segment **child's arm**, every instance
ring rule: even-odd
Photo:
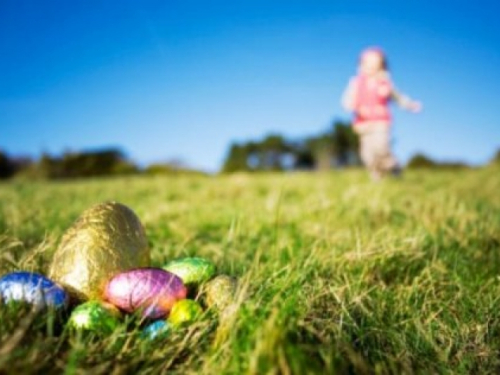
[[[355,107],[356,86],[354,78],[351,78],[343,94],[341,99],[341,103],[343,107],[346,111],[354,111]]]
[[[393,86],[391,93],[391,97],[400,107],[404,109],[415,113],[420,112],[422,108],[422,104],[420,102],[416,101],[413,100],[406,96],[402,94],[394,87]]]

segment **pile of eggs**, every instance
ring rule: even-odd
[[[147,338],[165,337],[171,330],[186,326],[195,321],[202,315],[205,306],[222,312],[232,303],[236,289],[236,279],[227,275],[217,275],[216,266],[208,260],[198,257],[189,257],[174,260],[160,268],[150,267],[150,255],[144,229],[135,213],[124,205],[114,202],[106,202],[87,209],[65,233],[58,248],[54,254],[47,277],[40,274],[22,271],[10,273],[0,278],[0,296],[3,303],[18,301],[30,304],[36,309],[53,308],[59,310],[72,309],[67,323],[72,329],[110,334],[118,327],[124,314],[133,314],[140,317],[145,324],[141,334]]]

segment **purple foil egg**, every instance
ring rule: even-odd
[[[104,295],[105,299],[117,307],[124,311],[132,313],[137,311],[141,311],[143,316],[148,318],[155,319],[163,317],[167,315],[176,301],[182,299],[186,298],[187,290],[180,278],[172,273],[159,268],[140,268],[118,274],[109,280],[105,288]]]

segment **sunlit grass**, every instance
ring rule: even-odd
[[[233,312],[219,319],[211,313],[188,330],[154,342],[144,341],[134,328],[124,327],[109,337],[78,336],[62,327],[65,317],[33,316],[27,308],[3,308],[0,313],[0,367],[4,373],[135,373],[156,374],[162,371],[185,373],[297,373],[499,373],[500,365],[500,174],[498,168],[455,172],[410,172],[401,180],[372,184],[362,171],[335,172],[323,174],[267,174],[259,175],[147,177],[44,183],[9,183],[0,185],[0,273],[21,269],[45,272],[62,233],[83,210],[100,201],[115,200],[130,206],[144,222],[151,247],[153,265],[162,265],[170,259],[191,254],[214,260],[221,272],[239,277],[241,284]]]

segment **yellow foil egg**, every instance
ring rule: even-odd
[[[194,300],[185,299],[176,302],[173,306],[167,321],[174,327],[186,326],[194,322],[199,319],[203,312],[201,306]]]
[[[116,274],[135,268],[149,266],[150,256],[147,240],[144,229],[139,219],[131,209],[119,203],[113,202],[106,202],[92,207],[84,212],[68,230],[64,235],[58,248],[54,254],[49,271],[49,277],[62,285],[75,297],[80,300],[93,299],[100,299],[107,281]]]

